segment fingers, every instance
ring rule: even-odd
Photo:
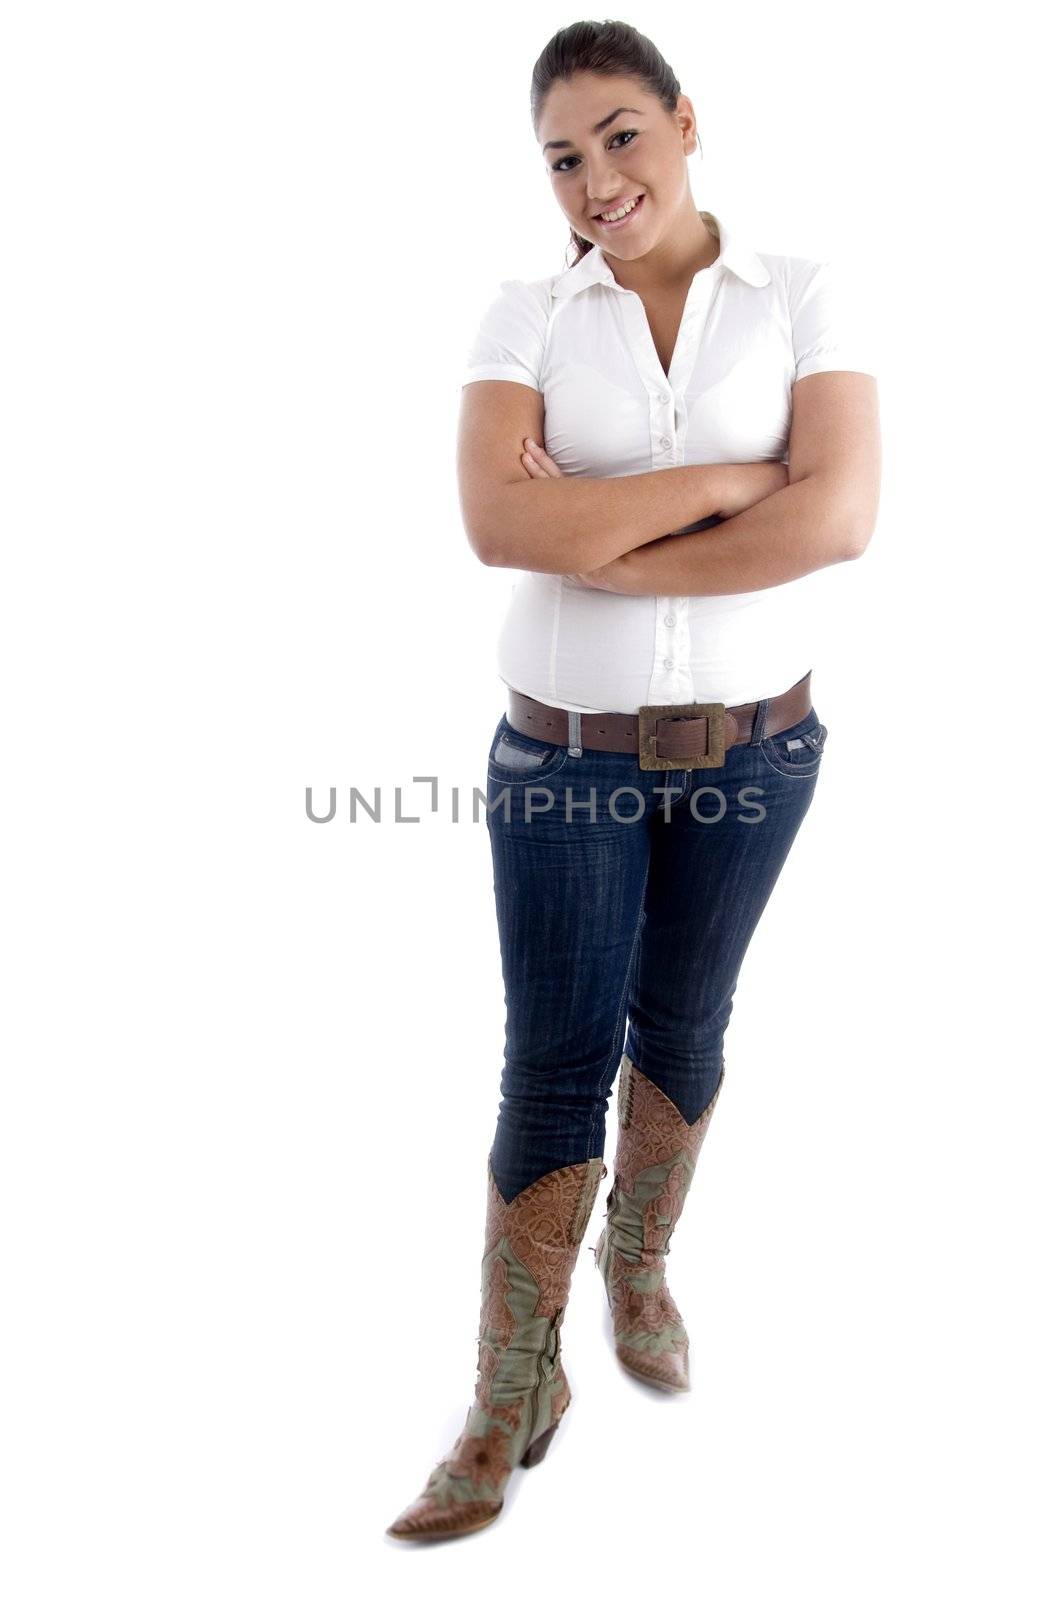
[[[521,458],[530,475],[541,477],[560,477],[564,475],[546,451],[531,438],[525,438],[523,442],[525,450]]]
[[[521,455],[521,461],[530,477],[547,477],[546,473],[536,456],[532,453],[538,450],[534,440],[527,438],[523,440],[525,448]]]

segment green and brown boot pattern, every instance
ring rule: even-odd
[[[487,1221],[481,1279],[481,1307],[476,1390],[462,1430],[448,1454],[436,1464],[420,1494],[386,1530],[397,1538],[433,1539],[471,1532],[492,1522],[502,1509],[504,1488],[515,1465],[531,1466],[542,1459],[572,1395],[560,1358],[559,1333],[568,1299],[572,1273],[605,1169],[600,1157],[557,1169],[536,1180],[506,1204],[496,1186],[489,1156]]]
[[[594,1248],[595,1261],[604,1278],[612,1319],[616,1355],[624,1367],[635,1376],[662,1390],[689,1390],[689,1335],[665,1281],[665,1259],[673,1230],[681,1214],[700,1149],[723,1085],[723,1072],[712,1099],[694,1123],[689,1125],[673,1102],[623,1054],[618,1083],[618,1137],[613,1182],[607,1198],[607,1222]]]

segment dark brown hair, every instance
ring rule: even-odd
[[[602,22],[579,21],[556,33],[543,50],[534,67],[531,88],[532,127],[537,128],[547,94],[557,80],[568,80],[577,73],[584,72],[628,77],[638,81],[647,94],[656,96],[667,112],[675,111],[681,90],[678,78],[655,45],[634,27],[621,21],[606,20]],[[570,265],[575,265],[593,246],[570,226],[570,242],[577,252]]]

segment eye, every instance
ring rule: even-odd
[[[612,144],[614,139],[623,139],[627,142],[618,148],[627,148],[629,143],[637,137],[639,130],[630,129],[617,131],[608,143]],[[552,170],[561,174],[573,170],[562,163],[578,159],[574,157],[566,157],[553,164]]]

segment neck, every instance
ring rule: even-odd
[[[668,228],[662,238],[644,255],[634,260],[627,260],[603,253],[618,284],[641,294],[670,289],[690,281],[696,272],[714,264],[720,254],[720,240],[713,221],[708,223],[692,202]]]

